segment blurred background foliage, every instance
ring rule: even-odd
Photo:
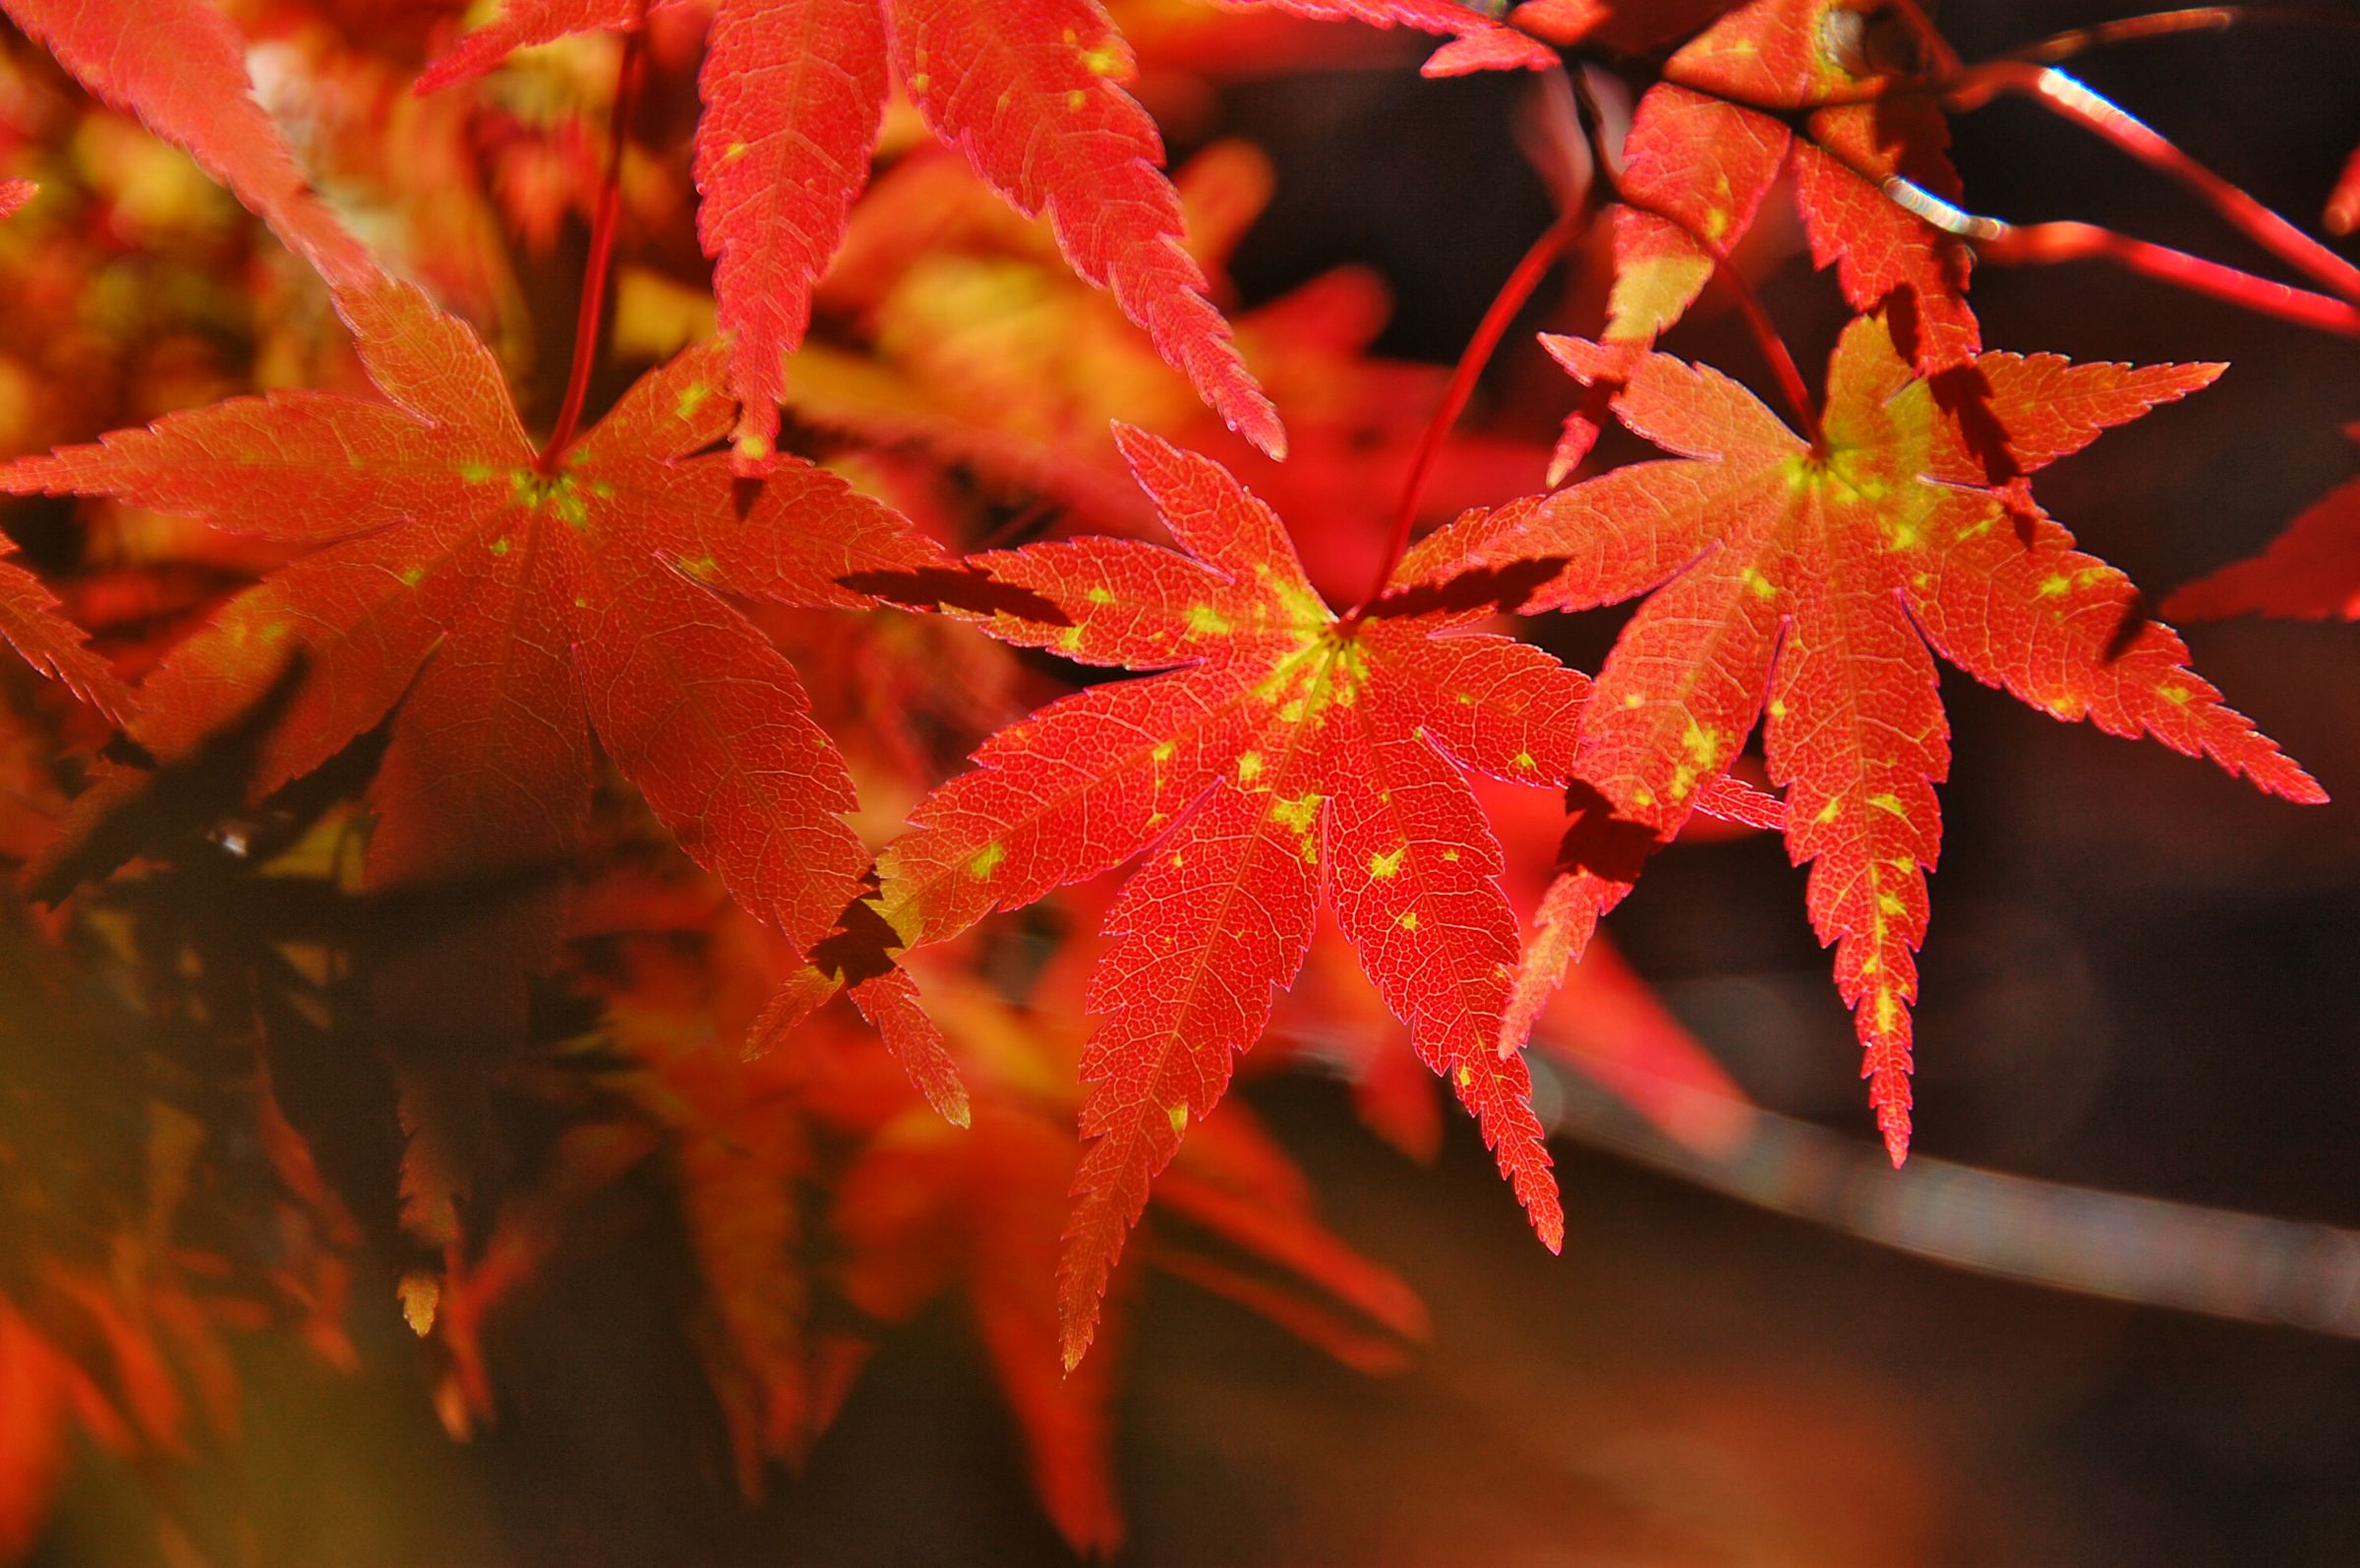
[[[1122,1290],[1123,1331],[1070,1383],[1051,1366],[1046,1283],[1071,1159],[1077,943],[1104,895],[1086,888],[951,955],[952,1031],[980,1106],[965,1137],[935,1124],[857,1030],[829,1023],[791,1059],[740,1065],[734,1048],[781,959],[613,786],[526,1048],[489,1067],[385,1049],[382,989],[451,910],[507,896],[497,886],[405,902],[358,892],[350,796],[367,751],[251,819],[159,809],[131,872],[66,906],[0,908],[0,1554],[42,1564],[1055,1563],[1125,1539],[1137,1564],[2338,1564],[2360,1558],[2360,1242],[2348,1154],[2360,1108],[2351,957],[2360,921],[2360,816],[2278,808],[2204,769],[2046,721],[1946,674],[1959,754],[1920,1033],[1918,1161],[1875,1171],[1845,1024],[1775,842],[1734,835],[1666,855],[1594,961],[1552,1016],[1544,1109],[1557,1120],[1569,1224],[1562,1261],[1534,1249],[1468,1127],[1443,1118],[1346,961],[1318,958],[1246,1095],[1189,1146]],[[1323,583],[1358,583],[1450,361],[1556,200],[1528,157],[1540,88],[1525,76],[1422,82],[1411,40],[1145,0],[1119,5],[1209,261],[1297,439],[1283,469],[1232,438],[1047,244],[899,119],[791,380],[795,440],[957,544],[1144,526],[1105,431],[1118,415],[1218,454],[1281,508]],[[12,34],[0,34],[0,172],[43,187],[0,238],[0,451],[28,452],[253,389],[360,383],[320,288],[215,187]],[[482,327],[544,421],[560,391],[617,45],[595,35],[532,53],[474,91],[415,98],[408,84],[465,8],[422,0],[232,0],[262,96],[370,244]],[[2229,360],[2222,384],[2059,467],[2043,494],[2094,548],[2159,591],[2251,552],[2350,469],[2353,348],[2094,266],[1977,273],[1975,300],[1993,345],[2097,360]],[[2353,35],[2253,29],[2093,54],[2086,76],[2273,207],[2310,218],[2360,134]],[[859,776],[872,839],[1057,672],[933,619],[769,612]],[[272,560],[266,548],[119,505],[26,500],[0,521],[123,668],[132,673]],[[712,324],[686,169],[702,21],[693,7],[657,18],[652,89],[629,153],[614,344],[592,403]],[[1958,122],[1956,155],[1977,211],[2090,220],[2260,266],[2173,188],[2027,107],[2001,103]],[[1533,490],[1572,391],[1522,328],[1595,329],[1607,261],[1594,237],[1509,336],[1431,493],[1431,517]],[[2233,622],[2193,637],[2210,674],[2341,796],[2360,791],[2360,642],[2346,626]],[[39,866],[103,728],[14,674],[0,756],[0,853]],[[1739,256],[1809,373],[1845,319],[1792,227],[1765,219]],[[1938,18],[1968,59],[2126,6],[1959,0]],[[1670,346],[1751,377],[1753,351],[1711,295]],[[2249,1322],[1973,1276],[1909,1250],[2213,1307]],[[1499,801],[1512,862],[1545,865],[1557,811],[1542,798]],[[1531,631],[1591,668],[1617,628],[1610,612]],[[2150,1195],[2173,1208],[2093,1210],[2076,1186]],[[2224,1231],[2221,1208],[2300,1223]]]

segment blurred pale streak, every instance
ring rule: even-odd
[[[1561,1060],[1537,1052],[1530,1063],[1536,1079],[1554,1079],[1552,1132],[1778,1213],[1798,1217],[1952,1266],[2061,1290],[2236,1319],[2360,1338],[2360,1232],[2017,1177],[1917,1154],[1895,1172],[1879,1146],[1749,1105],[1707,1145],[1672,1138]],[[1717,1101],[1725,1114],[1731,1103],[1699,1089],[1681,1085],[1676,1091]]]

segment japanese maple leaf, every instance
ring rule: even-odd
[[[1792,167],[1796,202],[1817,265],[1835,265],[1840,289],[1857,311],[1873,312],[1890,305],[1912,359],[1930,375],[1963,364],[1980,349],[1979,329],[1965,300],[1971,257],[1963,244],[1889,200],[1880,182],[1897,175],[1945,200],[1959,197],[1959,180],[1946,155],[1947,128],[1936,100],[1919,94],[1819,106],[1906,74],[1887,68],[1883,51],[1898,47],[1846,0],[1750,0],[1682,46],[1665,66],[1664,80],[1641,96],[1623,145],[1619,193],[1626,204],[1614,221],[1616,271],[1603,339],[1632,361],[1686,312],[1727,254],[1747,234],[1780,171]],[[1615,379],[1606,362],[1599,390],[1570,421],[1552,474],[1562,479],[1587,452]]]
[[[1549,69],[1561,63],[1555,46],[1492,19],[1482,7],[1463,4],[1458,0],[1220,0],[1228,9],[1276,11],[1323,21],[1353,21],[1380,28],[1404,27],[1449,38],[1424,65],[1423,74],[1434,77],[1455,76],[1488,69]]]
[[[1412,556],[1427,571],[1453,554],[1469,565],[1538,555],[1571,560],[1529,604],[1570,610],[1608,604],[1652,590],[1602,669],[1571,773],[1577,815],[1520,989],[1514,1042],[1563,962],[1628,889],[1647,853],[1677,831],[1763,715],[1770,777],[1787,790],[1784,830],[1792,858],[1812,864],[1806,902],[1820,940],[1836,945],[1836,982],[1855,1014],[1879,1123],[1896,1163],[1907,1149],[1915,965],[1941,831],[1933,787],[1948,772],[1948,732],[1929,650],[2061,720],[2088,719],[2111,734],[2148,734],[2295,801],[2324,800],[2320,786],[2185,667],[2186,647],[2166,626],[2140,618],[2134,587],[2038,509],[2022,475],[2082,447],[2104,430],[2210,382],[2219,366],[2075,366],[2053,356],[1979,355],[1972,364],[1985,394],[1963,406],[1997,416],[2004,438],[1952,411],[1899,354],[1883,321],[1859,318],[1846,329],[1832,362],[1823,450],[1795,436],[1746,391],[1710,370],[1652,354],[1630,366],[1619,411],[1634,431],[1682,459],[1639,464],[1446,531]],[[1578,377],[1615,359],[1596,344],[1559,338],[1550,345]]]
[[[382,403],[312,391],[239,399],[0,469],[0,491],[101,494],[314,551],[236,600],[151,672],[131,737],[168,764],[268,697],[280,706],[260,740],[249,786],[257,799],[318,766],[392,713],[389,747],[374,783],[369,876],[377,884],[560,861],[575,843],[589,799],[592,730],[683,844],[754,911],[807,941],[849,895],[866,856],[839,814],[853,804],[849,780],[786,661],[713,589],[816,606],[865,604],[833,581],[852,570],[914,566],[933,557],[894,514],[800,461],[780,465],[739,517],[727,459],[689,455],[727,435],[731,414],[716,349],[692,350],[638,381],[600,425],[553,462],[537,459],[488,349],[407,284],[384,282],[338,296]]]
[[[13,560],[0,559],[0,635],[28,663],[43,674],[56,679],[111,719],[121,722],[133,711],[135,701],[105,659],[86,645],[82,629],[67,617],[40,578]]]
[[[2230,564],[2177,591],[2165,604],[2165,612],[2191,619],[2212,619],[2247,613],[2305,619],[2360,619],[2360,478],[2332,490],[2301,514],[2261,554]],[[2348,433],[2360,439],[2360,424]]]
[[[1350,20],[1381,28],[1405,27],[1450,38],[1422,67],[1428,77],[1446,77],[1486,70],[1547,69],[1561,64],[1559,48],[1584,43],[1623,53],[1645,53],[1699,27],[1730,6],[1733,0],[1526,0],[1514,5],[1471,0],[1216,0],[1227,9],[1276,11],[1319,20]]]
[[[273,124],[252,95],[244,39],[210,0],[0,0],[0,10],[46,48],[99,99],[135,114],[160,137],[182,147],[333,282],[358,282],[373,270],[365,250],[314,195]]]
[[[1099,1298],[1155,1175],[1226,1089],[1233,1056],[1253,1044],[1302,962],[1321,904],[1330,906],[1394,1014],[1412,1023],[1418,1055],[1454,1085],[1546,1244],[1560,1246],[1564,1222],[1521,1059],[1495,1050],[1516,952],[1514,918],[1498,882],[1502,855],[1461,769],[1543,784],[1564,778],[1587,680],[1527,644],[1471,630],[1465,613],[1339,620],[1313,591],[1279,519],[1215,463],[1119,426],[1122,451],[1185,552],[1096,536],[975,556],[973,565],[1054,608],[1065,625],[1003,611],[979,622],[991,634],[1086,663],[1167,672],[1104,685],[1062,699],[987,740],[970,771],[929,795],[877,864],[882,886],[816,957],[860,991],[906,977],[887,967],[892,950],[941,941],[978,920],[1149,852],[1106,920],[1112,939],[1088,1000],[1104,1020],[1083,1059],[1085,1155],[1060,1276],[1066,1360],[1077,1364],[1089,1343]],[[771,1035],[826,995],[827,984],[789,990],[764,1031]]]
[[[1045,215],[1074,269],[1108,292],[1229,424],[1275,456],[1285,441],[1276,413],[1244,366],[1199,268],[1182,247],[1180,203],[1162,171],[1163,146],[1152,121],[1124,88],[1136,73],[1131,51],[1095,0],[720,0],[700,83],[705,108],[697,133],[700,239],[715,263],[721,325],[732,338],[729,387],[743,406],[736,439],[741,467],[766,463],[778,426],[784,356],[799,344],[809,321],[813,284],[842,240],[850,205],[865,181],[886,99],[890,72],[937,136],[962,149],[981,176],[1025,215]],[[429,68],[418,86],[428,91],[487,72],[514,50],[588,29],[632,26],[641,0],[516,0]]]
[[[1113,1463],[1116,1395],[1133,1305],[1145,1264],[1235,1301],[1358,1370],[1396,1370],[1427,1328],[1424,1307],[1397,1276],[1357,1254],[1318,1221],[1309,1182],[1243,1106],[1231,1102],[1198,1129],[1157,1187],[1145,1248],[1135,1250],[1109,1300],[1108,1345],[1077,1369],[1062,1366],[1057,1348],[1061,1306],[1055,1270],[1079,1153],[1070,1116],[1079,1009],[1012,1009],[976,986],[936,988],[937,1008],[978,1084],[975,1123],[965,1134],[907,1105],[906,1090],[876,1080],[879,1057],[864,1048],[829,1054],[814,1102],[824,1124],[862,1140],[826,1209],[835,1285],[865,1324],[899,1326],[947,1291],[962,1295],[1025,1443],[1035,1487],[1050,1518],[1078,1553],[1110,1555],[1124,1530]],[[821,1365],[838,1398],[879,1336],[874,1330],[833,1333]],[[893,1107],[891,1119],[878,1123],[874,1106]],[[1050,980],[1042,988],[1054,997],[1069,991]]]
[[[87,647],[81,629],[65,616],[57,602],[35,575],[13,561],[0,558],[0,634],[18,654],[42,673],[61,680],[80,697],[119,723],[131,710],[130,698],[107,662]],[[0,219],[8,216],[31,198],[36,188],[26,180],[0,181]]]

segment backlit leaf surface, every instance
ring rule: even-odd
[[[1812,864],[1807,905],[1855,1016],[1880,1125],[1896,1162],[1908,1146],[1915,966],[1941,832],[1933,787],[1948,772],[1948,726],[1936,692],[1934,653],[2062,720],[2088,719],[2112,734],[2148,734],[2295,801],[2323,800],[2321,788],[2186,667],[2186,647],[2165,625],[2141,619],[2134,588],[2039,510],[2021,476],[2085,445],[2102,431],[2210,382],[2218,367],[2074,366],[2052,356],[1982,355],[1972,363],[1981,389],[1961,417],[1902,359],[1881,319],[1858,319],[1846,331],[1833,362],[1821,453],[1720,374],[1657,354],[1630,364],[1596,344],[1558,338],[1551,345],[1575,376],[1627,376],[1618,409],[1634,431],[1682,458],[1628,466],[1562,493],[1454,526],[1412,556],[1431,571],[1452,554],[1467,566],[1542,555],[1571,562],[1530,600],[1533,608],[1584,609],[1651,592],[1603,668],[1571,774],[1575,820],[1522,977],[1509,1042],[1519,1042],[1564,963],[1630,886],[1649,852],[1674,835],[1761,720],[1771,778],[1787,790],[1784,832],[1794,860]]]

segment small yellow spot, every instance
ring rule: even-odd
[[[1881,792],[1868,798],[1869,804],[1904,820],[1908,820],[1907,811],[1898,796],[1890,792]]]
[[[685,421],[712,395],[712,388],[702,383],[692,382],[680,390],[676,400],[676,418]]]
[[[400,579],[405,587],[416,588],[422,581],[426,574],[423,567],[414,565],[403,570],[400,574]]]
[[[1308,792],[1292,800],[1274,799],[1269,808],[1269,816],[1298,835],[1308,835],[1316,819],[1319,806],[1323,797],[1315,792]]]
[[[1707,210],[1702,227],[1706,236],[1711,241],[1718,242],[1727,234],[1732,220],[1729,212],[1722,207],[1714,206]]]
[[[1473,706],[1477,700],[1473,692],[1462,692],[1456,693],[1456,701],[1462,706]]]
[[[461,465],[458,471],[463,481],[469,484],[478,484],[487,482],[495,476],[495,469],[488,465],[470,463]]]
[[[1176,869],[1185,865],[1184,854],[1175,851],[1169,858],[1169,864]]]
[[[1444,851],[1443,858],[1447,862],[1457,862],[1460,858],[1460,852],[1455,848],[1448,848]]]
[[[749,145],[741,141],[730,143],[725,149],[724,157],[726,161],[733,161],[742,157],[750,150]]]
[[[1782,720],[1787,717],[1789,710],[1783,699],[1773,699],[1769,706],[1769,713],[1773,719]]]
[[[1176,743],[1168,740],[1154,747],[1151,753],[1152,761],[1161,762],[1169,760],[1176,753]]]
[[[1184,1134],[1188,1125],[1190,1113],[1186,1102],[1176,1102],[1167,1107],[1167,1118],[1174,1135]]]
[[[1632,797],[1634,804],[1642,808],[1651,807],[1655,804],[1657,798],[1653,791],[1645,786],[1641,786],[1633,791]]]
[[[1087,597],[1091,603],[1100,605],[1111,604],[1114,599],[1113,592],[1102,586],[1093,586],[1088,590]]]
[[[2071,579],[2062,574],[2052,573],[2038,585],[2037,592],[2040,597],[2053,597],[2066,593],[2072,586]]]
[[[1775,586],[1765,577],[1750,565],[1741,570],[1741,580],[1757,599],[1766,601],[1775,597],[1776,591]]]
[[[1082,645],[1084,634],[1084,626],[1075,623],[1059,635],[1058,646],[1061,651],[1070,652],[1078,650]]]
[[[1627,710],[1636,709],[1642,706],[1644,701],[1643,697],[1637,692],[1625,693],[1622,705]]]
[[[1406,854],[1407,845],[1403,844],[1388,853],[1372,853],[1369,863],[1369,873],[1372,878],[1379,881],[1388,880],[1397,875]]]
[[[1260,754],[1255,752],[1248,752],[1239,757],[1238,768],[1240,784],[1248,784],[1259,778],[1264,771],[1265,765],[1264,760]]]
[[[1070,89],[1067,98],[1067,105],[1070,112],[1079,112],[1087,104],[1087,94],[1085,90],[1080,88]]]
[[[1876,996],[1876,1009],[1877,1028],[1880,1033],[1890,1034],[1894,1030],[1898,1017],[1898,1007],[1894,994],[1888,990],[1879,990]]]
[[[1085,66],[1094,75],[1102,77],[1113,76],[1122,71],[1124,64],[1124,55],[1119,42],[1110,38],[1094,49],[1086,52],[1083,57]]]
[[[706,555],[691,559],[686,557],[679,561],[679,569],[686,575],[705,581],[715,581],[719,575],[718,563],[714,556]]]
[[[1472,1079],[1471,1069],[1463,1063],[1456,1068],[1454,1076],[1457,1087],[1462,1090],[1470,1086]]]
[[[913,74],[908,78],[908,87],[914,96],[922,96],[927,90],[930,85],[930,77],[928,73],[920,71]]]
[[[1003,844],[995,842],[976,853],[970,861],[969,868],[971,876],[979,881],[990,879],[996,869],[1006,859],[1006,850]]]
[[[2165,684],[2159,688],[2159,695],[2174,705],[2184,705],[2192,698],[2191,688],[2175,682]]]
[[[1415,910],[1404,910],[1397,918],[1396,923],[1401,929],[1413,933],[1419,929],[1419,917]]]
[[[1889,893],[1879,893],[1877,897],[1877,904],[1880,911],[1885,915],[1897,917],[1906,913],[1906,905],[1899,896]]]
[[[771,454],[771,444],[766,438],[750,434],[738,438],[735,446],[738,455],[749,460],[758,460],[766,458]]]
[[[440,1299],[440,1282],[431,1274],[421,1271],[413,1271],[404,1275],[398,1283],[397,1292],[405,1319],[415,1334],[422,1339],[432,1332],[438,1313]]]
[[[504,536],[494,541],[488,548],[495,556],[505,556],[512,548],[512,542]]]
[[[1199,604],[1190,608],[1187,618],[1191,630],[1202,635],[1218,635],[1227,633],[1232,629],[1230,623],[1210,605]]]
[[[1831,797],[1816,815],[1814,820],[1821,825],[1832,823],[1841,816],[1841,802]]]
[[[1691,723],[1683,735],[1683,745],[1701,767],[1710,767],[1718,760],[1719,746],[1717,726],[1699,726]]]

